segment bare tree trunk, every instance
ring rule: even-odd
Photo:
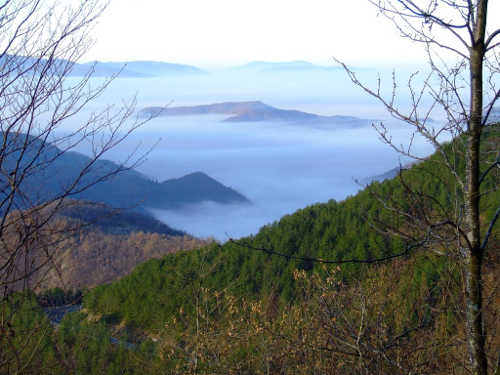
[[[485,349],[485,343],[482,322],[482,305],[481,301],[482,297],[481,288],[481,276],[482,254],[471,252],[466,257],[466,268],[465,272],[466,282],[466,334],[469,352],[472,374],[483,375],[487,375],[487,365]]]
[[[480,185],[484,178],[499,162],[493,162],[481,176],[481,134],[495,105],[500,98],[500,91],[495,83],[500,70],[498,51],[494,48],[500,48],[500,28],[487,27],[488,0],[456,0],[450,1],[420,0],[367,0],[394,24],[401,35],[413,42],[420,43],[426,47],[432,72],[425,81],[423,90],[412,84],[411,79],[408,85],[413,102],[410,111],[402,110],[393,101],[397,96],[397,86],[394,74],[392,95],[389,99],[382,96],[380,82],[374,91],[358,80],[356,74],[340,62],[353,82],[361,87],[370,95],[381,101],[393,117],[410,125],[416,133],[428,140],[444,157],[444,166],[452,173],[455,182],[460,188],[460,205],[456,211],[433,223],[420,222],[428,234],[451,223],[456,227],[457,240],[462,258],[461,265],[464,274],[465,306],[465,336],[469,357],[469,372],[476,375],[487,375],[488,365],[485,347],[486,337],[482,301],[482,267],[487,244],[493,228],[500,216],[500,207],[489,223],[485,238],[481,237]],[[465,170],[450,162],[438,137],[441,133],[447,133],[452,137],[465,142]],[[410,152],[413,136],[407,148],[394,144],[386,127],[382,124],[375,127],[382,139],[398,152],[418,160],[419,156]],[[433,125],[426,124],[435,105],[446,112],[447,126],[436,130]],[[445,51],[453,54],[458,58],[452,67],[439,54]],[[426,89],[434,102],[429,110],[421,105]],[[466,104],[463,96],[465,86],[470,88],[470,104]],[[436,28],[453,37],[451,43],[440,34],[435,32]],[[441,84],[437,87],[430,81],[434,75]],[[466,80],[461,71],[469,67],[469,76]],[[407,215],[406,208],[392,207],[397,211]],[[443,240],[439,235],[432,238],[438,243]],[[422,243],[426,243],[429,238],[424,238]],[[484,98],[485,93],[490,100]],[[487,72],[487,78],[482,76]]]
[[[480,0],[478,5],[473,44],[470,48],[470,79],[471,85],[470,112],[467,135],[466,157],[465,210],[466,233],[468,242],[465,254],[466,324],[466,336],[468,345],[472,374],[487,375],[487,360],[485,350],[485,336],[483,330],[482,301],[482,284],[481,271],[483,260],[483,251],[481,244],[480,217],[479,213],[480,193],[480,142],[482,126],[483,88],[483,63],[485,52],[485,35],[487,0]]]

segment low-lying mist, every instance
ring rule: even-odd
[[[170,225],[201,237],[214,237],[219,240],[239,237],[257,232],[260,227],[308,205],[333,199],[342,200],[362,188],[356,180],[383,173],[408,160],[402,159],[386,145],[382,143],[368,122],[362,122],[355,128],[320,129],[279,123],[223,123],[216,117],[199,116],[187,118],[176,118],[172,117],[155,119],[134,136],[151,142],[161,136],[161,140],[139,170],[148,175],[160,180],[176,177],[195,171],[202,171],[247,196],[252,202],[251,206],[218,205],[212,202],[176,211],[152,210],[156,217]],[[404,142],[407,134],[406,129],[393,125],[394,140]],[[425,143],[416,143],[415,151],[423,156],[431,151]],[[127,141],[133,143],[134,137]]]
[[[202,171],[220,182],[237,190],[253,202],[250,206],[219,205],[211,202],[174,211],[152,210],[155,216],[169,225],[200,237],[214,237],[221,241],[254,233],[261,227],[308,205],[333,199],[342,200],[362,188],[355,180],[378,175],[408,161],[383,144],[371,125],[372,120],[388,120],[382,108],[352,85],[341,71],[333,70],[324,72],[300,73],[260,74],[235,71],[196,77],[171,77],[155,79],[117,79],[101,100],[88,110],[98,108],[99,104],[116,102],[137,92],[138,110],[151,105],[165,105],[174,99],[172,106],[206,104],[227,101],[259,100],[279,108],[300,110],[325,115],[347,115],[365,119],[352,127],[259,122],[230,123],[221,121],[227,116],[156,117],[137,130],[124,142],[107,154],[106,158],[116,161],[124,160],[138,146],[142,151],[156,145],[137,169],[152,178],[160,181],[198,171]],[[410,133],[406,127],[389,120],[393,141],[397,144],[406,144]],[[417,139],[412,147],[415,153],[423,156],[432,152],[431,146]],[[366,77],[372,76],[375,71],[362,71]],[[86,151],[83,144],[80,151]]]

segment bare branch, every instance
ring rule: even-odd
[[[496,29],[493,33],[492,32],[486,41],[485,44],[486,51],[487,51],[495,47],[495,45],[490,46],[490,45],[493,41],[493,39],[499,35],[500,35],[500,29]]]
[[[494,169],[495,167],[500,166],[500,152],[499,152],[496,159],[483,173],[479,179],[479,184],[481,185],[485,178],[486,178],[490,171]]]
[[[490,221],[489,226],[486,233],[482,243],[481,245],[481,249],[484,250],[485,250],[494,227],[497,221],[500,216],[500,207],[499,207],[496,212],[492,220]]]

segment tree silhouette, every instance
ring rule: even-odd
[[[0,368],[18,373],[26,364],[21,358],[33,358],[33,353],[26,354],[23,350],[37,347],[26,345],[35,332],[24,332],[23,346],[16,347],[11,339],[15,334],[12,322],[18,310],[7,307],[13,292],[34,288],[34,284],[53,263],[53,234],[59,230],[51,221],[72,196],[135,165],[141,158],[133,155],[114,167],[95,171],[97,161],[122,141],[143,122],[133,118],[134,100],[116,107],[110,106],[90,114],[86,120],[79,119],[78,126],[66,127],[67,123],[95,100],[107,87],[114,77],[92,81],[93,67],[79,78],[72,73],[75,64],[91,46],[90,31],[108,3],[97,0],[84,0],[68,3],[49,0],[5,0],[0,5],[0,136],[2,141],[0,147],[0,330]],[[90,159],[80,165],[79,171],[52,193],[47,195],[43,186],[34,186],[32,177],[37,176],[37,181],[51,181],[50,166],[83,143],[89,145],[92,152]]]
[[[445,254],[455,256],[460,264],[464,275],[465,305],[465,334],[469,351],[470,371],[474,374],[488,374],[488,360],[485,349],[485,337],[482,301],[482,269],[489,240],[500,215],[500,206],[495,209],[493,215],[488,215],[488,210],[481,206],[481,200],[487,189],[496,188],[498,181],[499,154],[492,158],[491,149],[483,153],[481,142],[487,130],[500,93],[498,86],[498,75],[500,71],[500,31],[497,24],[490,27],[489,23],[497,21],[492,14],[488,19],[488,0],[443,0],[439,1],[421,0],[368,0],[390,21],[395,25],[401,36],[424,46],[428,58],[429,74],[419,83],[417,72],[411,75],[407,85],[411,102],[410,106],[397,105],[397,99],[399,95],[397,80],[393,74],[393,91],[387,96],[383,95],[380,80],[377,88],[371,88],[359,80],[355,72],[339,61],[353,82],[381,102],[393,117],[406,123],[412,128],[413,135],[407,145],[399,145],[393,142],[388,127],[381,123],[373,125],[383,140],[398,152],[418,160],[422,159],[412,151],[414,136],[419,135],[432,145],[441,156],[441,166],[452,175],[452,181],[441,181],[454,189],[450,194],[454,202],[452,209],[440,209],[440,197],[424,193],[405,183],[403,171],[400,176],[407,189],[409,207],[393,206],[390,201],[386,201],[386,207],[406,219],[407,226],[418,228],[422,234],[420,246],[436,249],[443,244],[454,250]],[[386,232],[410,239],[407,232],[385,225]],[[432,116],[444,116],[446,121],[441,125],[432,121]],[[452,140],[452,153],[443,138],[446,133]],[[457,154],[463,155],[464,163],[457,162]],[[494,177],[494,186],[487,186],[488,179]],[[498,142],[492,151],[498,150]]]

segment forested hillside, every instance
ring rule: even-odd
[[[313,260],[373,260],[403,253],[412,243],[401,238],[384,234],[382,230],[403,225],[402,232],[418,239],[418,229],[406,223],[401,216],[383,207],[390,204],[394,207],[428,204],[433,205],[436,215],[453,209],[452,204],[457,198],[456,191],[460,188],[452,183],[453,179],[442,170],[442,155],[436,153],[426,161],[402,172],[401,176],[381,183],[375,182],[358,194],[341,202],[331,201],[327,203],[314,205],[285,216],[279,221],[264,227],[254,236],[221,245],[214,245],[196,251],[184,252],[146,263],[137,268],[133,274],[113,284],[101,286],[91,291],[85,298],[86,307],[93,311],[121,316],[124,320],[149,329],[159,328],[166,319],[181,308],[189,310],[195,308],[192,295],[200,285],[215,290],[228,290],[239,296],[255,298],[276,295],[284,304],[298,299],[296,282],[293,276],[295,270],[315,271],[324,275],[323,264]],[[454,256],[439,244],[440,248],[414,249],[402,258],[417,256],[425,270],[425,279],[434,280],[440,267],[444,267]],[[498,181],[498,175],[493,175],[484,187],[485,194],[483,200],[485,221],[493,217],[500,197],[500,191],[494,189]],[[342,266],[336,277],[344,282],[363,279],[367,271],[374,266],[362,263],[349,262]],[[498,144],[498,128],[492,128],[485,132],[484,141],[486,155]],[[409,184],[416,191],[437,198],[415,201],[408,193]],[[290,257],[297,257],[303,259],[291,259],[268,252],[278,252]],[[138,303],[146,298],[149,302],[145,305]],[[178,294],[179,288],[183,288],[184,293]],[[463,163],[457,155],[457,163]],[[495,236],[491,243],[498,242]]]
[[[183,251],[143,263],[130,274],[110,284],[98,286],[85,294],[83,312],[67,314],[58,331],[39,336],[44,343],[43,355],[31,362],[45,368],[84,369],[85,373],[135,373],[143,367],[148,373],[197,374],[325,374],[370,373],[465,374],[463,364],[466,359],[463,330],[464,296],[461,287],[464,278],[456,262],[459,255],[450,243],[430,242],[419,248],[411,246],[424,234],[418,224],[420,220],[430,220],[429,216],[444,217],[459,197],[459,187],[442,166],[443,154],[437,153],[391,180],[373,183],[360,193],[341,202],[332,201],[307,207],[264,227],[254,236],[221,244],[214,243],[196,250]],[[494,230],[489,243],[484,271],[485,327],[489,332],[487,344],[488,355],[494,356],[500,343],[498,306],[500,302],[498,274],[500,268],[498,230]],[[489,175],[484,187],[482,203],[484,223],[492,217],[500,199],[497,171]],[[485,131],[483,139],[485,160],[495,158],[498,150],[500,126],[491,126]],[[447,145],[447,154],[459,168],[463,164],[460,139]],[[34,316],[36,309],[26,309],[27,321],[37,321]],[[404,219],[398,208],[411,213],[414,221]],[[445,238],[449,230],[444,227],[436,234]],[[41,325],[48,333],[51,329],[42,321]],[[400,237],[393,235],[398,228]]]

